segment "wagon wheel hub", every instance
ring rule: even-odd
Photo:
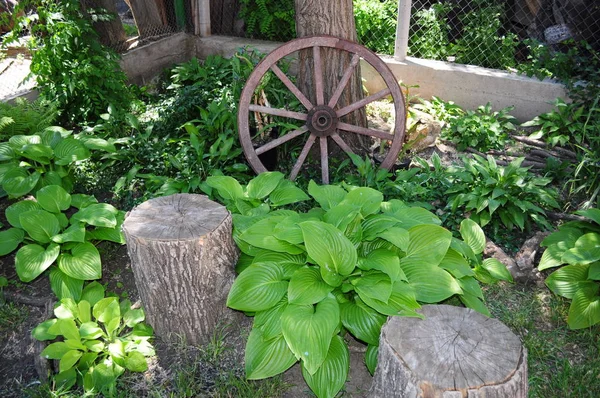
[[[319,137],[326,137],[332,134],[336,131],[338,118],[336,112],[331,107],[324,105],[318,105],[309,111],[307,115],[307,126],[309,131]]]

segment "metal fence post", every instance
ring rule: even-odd
[[[406,59],[408,48],[409,30],[411,11],[412,0],[398,0],[398,17],[396,33],[395,47],[394,56],[396,60],[403,61]]]
[[[211,36],[210,4],[210,0],[195,0],[196,4],[196,12],[194,16],[194,33],[201,37]]]

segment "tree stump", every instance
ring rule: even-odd
[[[527,354],[518,337],[499,321],[485,316],[470,309],[446,305],[426,305],[419,311],[425,316],[425,320],[405,317],[391,317],[382,329],[378,358],[378,363],[370,393],[371,398],[413,397],[434,398],[526,398],[528,390],[527,369]]]
[[[178,194],[147,201],[132,210],[125,219],[123,226],[135,281],[148,321],[153,327],[157,336],[170,340],[176,335],[183,336],[189,344],[202,344],[208,342],[216,326],[221,322],[235,322],[237,315],[226,307],[226,298],[235,277],[234,267],[239,255],[232,237],[232,221],[230,213],[222,206],[201,195]]]

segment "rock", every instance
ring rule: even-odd
[[[418,117],[418,121],[416,123],[407,133],[405,148],[409,150],[412,153],[422,151],[422,150],[435,145],[437,139],[440,135],[441,131],[441,123],[433,119],[433,117],[423,112],[412,109],[411,111]]]
[[[499,247],[493,242],[487,238],[486,245],[484,252],[484,256],[489,257],[495,258],[505,265],[509,271],[513,278],[515,282],[524,281],[525,275],[521,273],[520,269],[517,265],[514,259],[507,255],[504,250]]]

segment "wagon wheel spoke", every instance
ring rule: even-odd
[[[322,177],[322,183],[326,185],[329,184],[329,177],[328,158],[328,154],[327,137],[320,137],[320,155],[321,159]]]
[[[338,129],[345,131],[378,138],[385,140],[391,140],[394,136],[388,132],[381,130],[366,128],[342,122],[338,122]]]
[[[272,141],[260,147],[255,149],[256,155],[260,155],[272,149],[299,136],[308,131],[308,128],[305,126],[302,127]]]
[[[296,97],[302,104],[308,111],[314,106],[310,101],[297,87],[283,72],[276,64],[271,66],[271,69],[275,74],[282,82]]]
[[[360,60],[360,56],[358,54],[354,54],[349,66],[346,69],[328,104],[329,107],[333,108],[337,103],[349,81],[354,71]]]
[[[344,152],[354,154],[354,152],[339,135],[338,133],[335,133],[331,135],[331,137],[336,143]]]
[[[307,114],[291,111],[284,109],[273,108],[269,107],[252,104],[250,104],[248,108],[251,111],[269,114],[274,116],[278,116],[290,118],[305,121],[307,120]]]
[[[297,176],[299,172],[301,167],[305,160],[308,154],[316,139],[316,136],[312,133],[308,138],[295,164],[290,174],[290,180],[294,180]]]
[[[391,91],[389,88],[386,88],[382,90],[361,100],[351,104],[345,107],[340,109],[336,112],[338,117],[342,117],[352,112],[365,106],[370,103],[378,100],[390,95]]]
[[[316,97],[317,105],[324,105],[324,95],[323,72],[321,54],[321,46],[314,46],[313,49],[314,75],[315,88],[316,92]]]

